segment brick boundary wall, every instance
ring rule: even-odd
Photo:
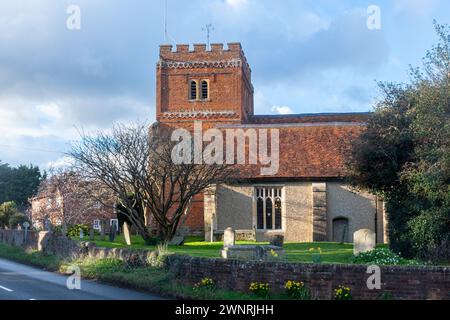
[[[167,260],[167,266],[176,276],[179,280],[187,284],[193,284],[206,277],[211,278],[222,288],[246,292],[251,282],[260,282],[269,283],[273,292],[281,292],[287,280],[303,281],[310,289],[314,299],[329,300],[333,298],[333,289],[341,285],[349,286],[355,299],[370,300],[378,299],[381,294],[388,294],[394,300],[450,300],[450,267],[443,267],[381,266],[381,278],[382,286],[381,290],[368,290],[366,283],[371,274],[367,274],[367,266],[358,265],[330,264],[309,264],[274,262],[242,261],[218,259],[199,258],[180,255],[170,255]],[[132,260],[147,263],[156,257],[156,252],[148,250],[143,250],[100,248],[88,242],[76,242],[65,237],[43,232],[29,232],[29,241],[26,247],[62,257],[80,258],[89,257],[98,259],[109,258],[114,258],[126,261]],[[0,230],[0,242],[11,245],[24,247],[23,238],[23,231],[11,230]]]
[[[313,298],[323,300],[329,300],[333,298],[333,290],[340,285],[349,286],[355,299],[370,300],[379,299],[381,294],[389,294],[392,299],[399,300],[450,300],[450,267],[417,267],[403,266],[381,267],[381,278],[382,286],[381,290],[368,290],[366,282],[371,274],[367,274],[367,266],[358,265],[306,264],[271,262],[239,261],[217,259],[210,259],[182,256],[171,256],[169,260],[169,265],[172,271],[177,273],[180,279],[187,283],[194,283],[205,277],[212,278],[222,288],[247,292],[251,282],[258,282],[269,283],[273,291],[281,293],[284,289],[284,285],[287,280],[303,281],[310,288]]]

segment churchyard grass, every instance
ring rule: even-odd
[[[289,262],[294,262],[309,263],[313,262],[311,248],[320,248],[322,253],[322,263],[350,263],[353,255],[353,244],[325,243],[287,243],[283,246],[286,252],[286,260]],[[188,237],[183,246],[169,246],[169,252],[199,257],[215,258],[220,257],[220,252],[223,246],[223,242],[216,242],[212,243],[203,241],[201,237]],[[122,236],[117,236],[115,242],[101,241],[98,235],[93,242],[99,247],[116,248],[146,249],[153,250],[156,246],[146,246],[143,240],[140,236],[132,236],[132,246],[127,246]],[[247,241],[238,241],[237,244],[255,244],[255,242]]]

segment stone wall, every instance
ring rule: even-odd
[[[369,276],[366,272],[368,267],[357,265],[301,264],[268,262],[249,262],[215,259],[207,259],[182,256],[171,256],[169,260],[169,265],[172,271],[176,273],[183,282],[192,284],[206,277],[212,278],[222,288],[247,292],[251,282],[260,282],[269,283],[273,291],[281,292],[287,280],[303,281],[310,289],[314,299],[329,300],[333,298],[333,289],[341,285],[349,286],[355,299],[371,300],[378,299],[381,294],[388,294],[392,299],[419,300],[431,299],[440,300],[450,300],[450,268],[440,267],[381,267],[382,290],[368,290],[366,283]]]

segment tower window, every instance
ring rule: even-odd
[[[206,100],[209,99],[209,84],[207,80],[202,80],[201,83],[201,98],[202,100]]]
[[[197,82],[195,80],[191,80],[190,83],[189,99],[192,100],[197,100]]]

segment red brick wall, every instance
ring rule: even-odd
[[[354,299],[374,300],[379,298],[381,293],[389,294],[392,299],[423,300],[427,299],[440,300],[450,300],[450,267],[381,267],[381,278],[382,286],[381,290],[369,290],[366,283],[369,276],[366,272],[368,266],[352,265],[303,264],[248,261],[237,261],[218,259],[208,259],[183,256],[174,256],[169,259],[172,271],[182,275],[181,279],[187,283],[192,284],[206,277],[212,278],[222,288],[247,292],[251,282],[258,282],[269,283],[273,291],[282,292],[287,280],[303,281],[309,287],[314,298],[318,299],[329,300],[333,298],[333,290],[341,284],[351,288]]]

